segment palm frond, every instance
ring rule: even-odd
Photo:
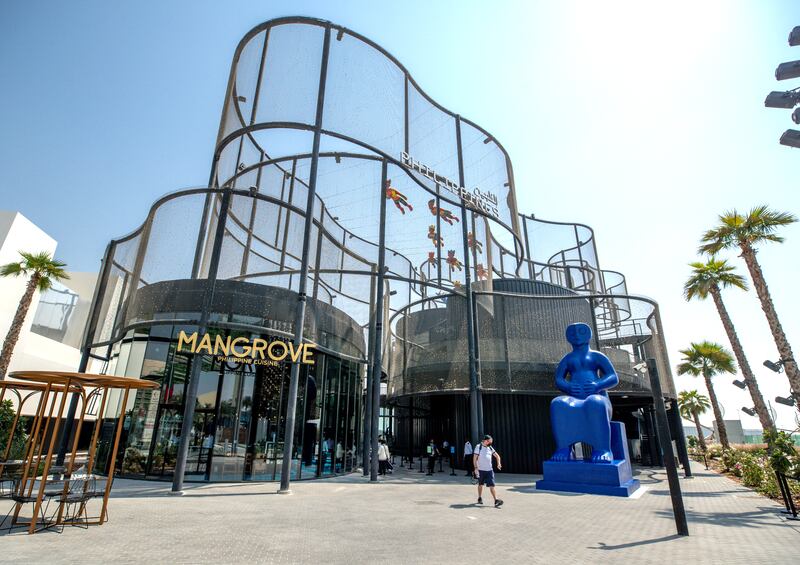
[[[695,376],[703,375],[712,376],[723,373],[728,373],[732,374],[736,372],[736,364],[730,351],[719,344],[707,341],[691,343],[690,347],[679,351],[683,358],[677,369],[679,375],[688,374]]]
[[[702,236],[699,252],[709,254],[715,254],[724,249],[746,246],[751,246],[761,242],[771,242],[782,243],[784,239],[774,233],[777,228],[797,222],[799,218],[788,212],[771,210],[765,205],[757,205],[745,214],[741,214],[735,209],[726,212],[718,218],[719,222],[718,226],[707,231]]]
[[[704,414],[710,407],[710,400],[704,395],[699,394],[697,390],[693,390],[691,391],[680,391],[678,398],[678,403],[681,414],[685,417],[691,419],[696,414]]]
[[[18,262],[16,263],[11,263],[4,265],[0,268],[0,276],[4,277],[11,276],[18,276],[26,274],[27,272],[23,263]]]
[[[693,262],[688,265],[693,268],[691,275],[684,285],[683,291],[684,297],[687,301],[693,298],[705,299],[714,288],[721,288],[735,287],[747,291],[747,283],[745,278],[735,272],[735,267],[729,264],[724,260],[718,260],[712,256],[707,262]]]

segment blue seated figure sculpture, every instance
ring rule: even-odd
[[[611,450],[610,424],[612,409],[606,390],[618,385],[619,379],[611,363],[605,355],[588,347],[593,333],[588,325],[582,323],[570,324],[566,331],[566,337],[574,350],[562,358],[556,370],[555,382],[558,389],[567,394],[556,398],[551,403],[551,420],[557,448],[551,459],[555,461],[566,461],[572,459],[572,446],[581,441],[592,446],[591,461],[597,463],[611,463],[613,456]],[[565,380],[569,373],[570,381]]]
[[[562,358],[556,370],[555,384],[565,395],[554,398],[550,405],[551,421],[557,449],[549,461],[544,462],[544,478],[537,482],[537,489],[628,496],[640,486],[632,476],[624,424],[611,421],[612,407],[606,391],[620,383],[613,365],[605,355],[588,347],[593,333],[584,322],[568,325],[565,336],[574,349]],[[579,461],[574,458],[573,446],[578,443],[590,444],[592,448],[591,456]]]

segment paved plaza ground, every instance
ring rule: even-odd
[[[642,563],[722,563],[726,564],[797,563],[800,552],[800,522],[786,521],[779,505],[722,476],[694,465],[695,478],[681,481],[689,518],[690,538],[676,536],[664,471],[640,468],[638,478],[646,489],[638,498],[629,499],[535,491],[533,476],[498,474],[501,496],[506,502],[502,508],[475,505],[475,489],[462,474],[437,473],[432,477],[404,470],[374,485],[357,475],[294,484],[292,496],[275,495],[276,484],[191,485],[183,497],[167,496],[168,484],[118,479],[110,506],[110,522],[100,527],[66,529],[63,533],[45,532],[32,536],[15,534],[0,536],[0,561],[4,563],[348,563]]]

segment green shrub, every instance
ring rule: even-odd
[[[780,498],[781,494],[775,473],[767,463],[764,468],[763,479],[757,489],[760,492],[772,498]]]
[[[144,470],[145,457],[139,450],[133,447],[128,447],[125,452],[122,468],[122,472],[126,474],[141,474]]]
[[[782,431],[772,432],[767,431],[764,435],[772,445],[772,450],[769,457],[769,461],[773,469],[778,472],[785,474],[792,474],[793,470],[800,464],[800,459],[795,448],[794,442],[790,434]]]
[[[800,454],[794,444],[790,434],[779,431],[776,435],[765,434],[765,438],[769,441],[772,447],[769,454],[766,450],[766,444],[756,444],[743,446],[737,445],[727,450],[723,450],[716,444],[709,449],[709,455],[713,452],[714,458],[719,460],[720,466],[724,472],[740,477],[743,485],[750,487],[760,493],[772,498],[781,499],[781,494],[775,473],[776,469],[790,477],[800,476]],[[800,495],[800,481],[788,480],[789,486],[792,493],[796,496]]]
[[[739,450],[733,449],[728,450],[723,450],[719,459],[724,472],[732,472],[737,476],[741,476],[741,465],[736,465],[741,463],[742,458],[745,454]]]
[[[741,473],[742,483],[746,486],[756,488],[760,487],[765,478],[764,468],[760,459],[750,454],[743,454],[740,460],[741,468]]]
[[[9,435],[16,413],[14,406],[11,400],[6,399],[0,402],[0,457],[7,444]],[[11,447],[8,455],[8,459],[22,459],[24,456],[24,450],[28,437],[24,432],[24,423],[25,417],[21,417],[17,422],[11,442]]]
[[[707,450],[707,454],[710,459],[718,459],[722,456],[723,450],[722,446],[718,444],[714,444],[709,446]]]
[[[688,448],[694,448],[698,446],[698,440],[696,436],[692,435],[688,435],[686,438]]]

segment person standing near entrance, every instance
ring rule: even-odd
[[[493,497],[495,507],[500,507],[503,503],[496,495],[493,465],[493,459],[497,458],[497,466],[498,470],[502,470],[502,465],[500,456],[492,446],[493,438],[488,434],[483,437],[480,445],[474,450],[473,457],[473,463],[478,481],[478,504],[483,504],[482,495],[484,485],[488,487]]]
[[[380,437],[378,450],[379,474],[385,476],[387,469],[389,465],[390,454],[389,449],[384,439]]]
[[[434,467],[436,459],[439,454],[438,449],[433,439],[431,439],[427,447],[427,455],[428,459],[427,466],[427,475],[432,475],[434,471]]]
[[[465,476],[471,476],[473,473],[473,447],[470,440],[466,439],[463,450],[464,464],[466,471]]]

